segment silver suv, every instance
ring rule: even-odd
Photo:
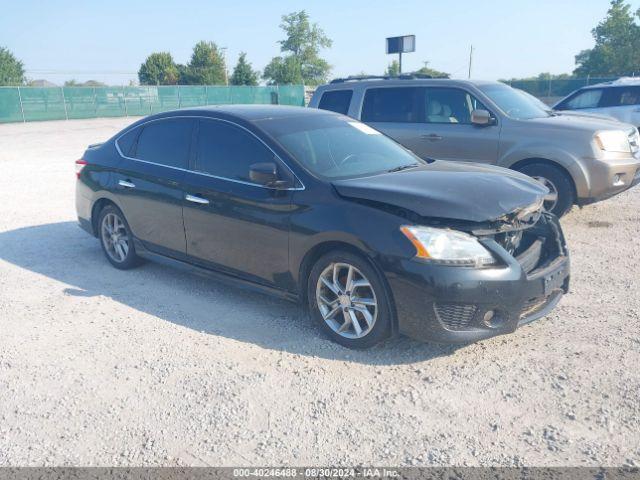
[[[335,80],[315,90],[309,106],[338,112],[362,121],[383,132],[423,158],[486,163],[514,169],[534,177],[548,187],[549,193],[545,198],[545,208],[560,216],[570,209],[573,204],[583,205],[613,196],[640,182],[639,131],[632,125],[598,118],[554,114],[526,96],[503,83],[493,82],[408,77],[353,77]]]
[[[592,114],[606,115],[621,121],[640,127],[640,79],[633,77],[624,77],[615,81],[591,85],[575,91],[557,103],[553,108],[558,111],[567,111]]]

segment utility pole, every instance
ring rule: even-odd
[[[402,51],[400,51],[399,54],[399,75],[403,74],[402,73]]]
[[[472,69],[473,51],[473,45],[471,45],[470,50],[469,58],[468,73],[468,77],[470,80],[471,76]]]

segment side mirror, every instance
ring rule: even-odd
[[[278,182],[277,167],[276,163],[268,162],[256,163],[251,165],[250,168],[249,177],[251,181],[257,184],[267,186],[275,186]]]
[[[486,126],[495,124],[495,120],[487,110],[481,109],[474,109],[471,113],[471,123],[475,125],[482,126]]]

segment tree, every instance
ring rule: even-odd
[[[640,9],[632,14],[631,7],[622,0],[612,0],[606,17],[591,31],[595,41],[595,46],[591,49],[581,51],[575,57],[577,68],[573,71],[576,76],[599,75],[613,75],[618,76],[631,75],[640,72],[640,27],[636,22],[636,17],[640,17]]]
[[[273,58],[269,64],[265,67],[262,78],[269,79],[268,84],[304,84],[305,82],[302,75],[301,65],[297,58],[292,56],[283,57],[279,56]]]
[[[386,76],[398,76],[400,73],[400,68],[398,60],[393,60],[388,66],[384,74]]]
[[[415,72],[414,73],[422,75],[428,75],[434,78],[448,78],[451,76],[447,73],[433,69],[428,66],[429,62],[424,60],[424,66]]]
[[[238,60],[230,80],[231,85],[247,85],[254,86],[258,84],[258,73],[252,69],[252,67],[250,63],[246,61],[246,52],[241,52],[239,56]]]
[[[181,83],[196,85],[206,85],[227,84],[227,79],[226,66],[224,56],[221,50],[214,42],[200,41],[194,47],[190,62],[186,67],[181,69]]]
[[[309,85],[316,85],[326,82],[331,67],[326,60],[322,59],[319,55],[321,49],[330,47],[332,42],[318,25],[310,22],[309,15],[303,10],[282,16],[280,27],[285,33],[287,39],[279,41],[281,51],[286,55],[274,57],[264,70],[263,77],[271,84],[303,83]]]
[[[0,47],[0,85],[22,85],[25,81],[23,63],[15,58],[15,56],[7,49],[3,47]]]
[[[172,85],[177,83],[179,78],[178,70],[170,53],[166,52],[160,52],[150,54],[141,66],[138,73],[139,81],[141,85]]]

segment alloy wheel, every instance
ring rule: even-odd
[[[340,336],[350,339],[362,338],[372,331],[378,315],[378,307],[376,295],[372,285],[362,272],[352,265],[345,263],[332,263],[323,270],[318,279],[316,289],[316,299],[317,305],[324,320],[330,328]]]
[[[117,263],[121,263],[126,260],[130,247],[128,234],[123,221],[116,213],[108,213],[102,220],[101,230],[102,240],[106,251],[110,258]]]
[[[544,200],[543,207],[545,211],[550,212],[554,209],[558,201],[558,191],[554,183],[548,179],[544,177],[540,176],[533,176],[534,179],[549,189],[549,193],[544,196]]]

